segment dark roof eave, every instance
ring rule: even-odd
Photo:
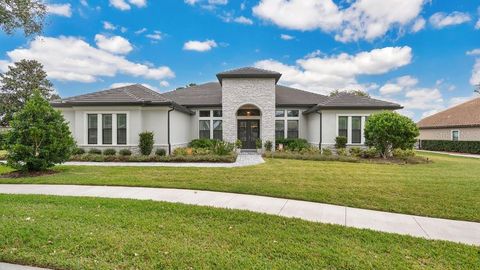
[[[171,106],[177,110],[191,115],[195,115],[195,112],[185,107],[174,102],[146,102],[140,101],[138,102],[69,102],[55,103],[51,103],[52,107],[62,108],[66,108],[76,106],[142,106],[146,107],[157,106]]]
[[[221,85],[222,85],[222,80],[225,78],[275,78],[275,83],[279,83],[278,82],[281,76],[281,74],[217,74],[216,76]]]
[[[317,105],[303,112],[304,115],[320,110],[324,110],[345,109],[350,109],[357,110],[366,109],[387,110],[394,110],[403,109],[404,107],[399,105],[397,106],[329,106]]]
[[[421,130],[424,129],[440,129],[457,128],[480,128],[480,123],[476,124],[470,124],[452,125],[432,126],[421,126],[417,127]]]

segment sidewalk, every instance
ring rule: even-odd
[[[0,184],[0,193],[7,194],[35,194],[69,196],[101,197],[106,198],[122,198],[159,201],[244,210],[287,217],[292,217],[315,222],[328,223],[352,227],[413,236],[429,239],[444,240],[480,246],[480,223],[433,218],[369,210],[334,205],[319,203],[270,197],[219,192],[179,189],[105,186],[58,185]]]
[[[480,159],[480,155],[472,154],[457,153],[453,152],[446,152],[438,151],[420,150],[416,150],[416,151],[428,153],[442,154],[446,155],[462,157],[475,158]]]

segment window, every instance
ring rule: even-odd
[[[126,145],[127,141],[127,137],[126,133],[127,127],[127,118],[126,114],[117,114],[117,144],[120,145]]]
[[[112,143],[112,114],[102,114],[102,144],[111,145]]]
[[[210,110],[202,110],[199,112],[199,116],[202,117],[210,117]]]
[[[283,110],[276,110],[275,112],[275,116],[278,117],[284,117],[285,115],[285,111]]]
[[[213,117],[222,117],[222,110],[213,110]]]
[[[275,123],[275,138],[278,139],[284,139],[284,138],[285,126],[284,128],[285,123],[284,120],[276,120]]]
[[[260,110],[256,109],[239,109],[237,113],[237,116],[260,116]]]
[[[199,138],[205,138],[210,139],[210,120],[200,120],[199,123]]]
[[[454,141],[458,141],[459,139],[460,132],[457,130],[452,130],[452,140]]]
[[[361,143],[361,125],[362,117],[360,116],[352,116],[352,143]]]
[[[220,140],[222,140],[222,120],[213,120],[213,139]]]
[[[338,124],[338,136],[348,137],[348,117],[346,116],[340,116],[338,119],[339,123]]]
[[[288,127],[287,134],[287,138],[294,138],[294,139],[298,138],[298,120],[289,120],[287,121]]]
[[[97,144],[98,142],[98,118],[97,114],[88,114],[87,119],[88,117],[88,144]]]
[[[287,117],[298,117],[299,115],[299,110],[288,110],[287,113]]]

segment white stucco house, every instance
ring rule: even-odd
[[[210,138],[233,142],[240,138],[245,149],[253,149],[257,138],[274,142],[276,138],[304,138],[314,146],[333,148],[336,136],[347,136],[349,145],[363,146],[364,140],[363,131],[366,119],[370,114],[383,110],[396,110],[402,107],[398,104],[350,94],[341,94],[331,97],[276,84],[282,75],[277,72],[248,67],[217,73],[218,82],[212,82],[163,93],[159,93],[138,84],[81,95],[55,101],[51,104],[60,110],[69,123],[71,131],[79,147],[104,149],[109,148],[136,150],[139,138],[138,134],[143,131],[154,131],[155,148],[164,148],[169,152],[174,148],[187,145],[191,140],[198,138]]]

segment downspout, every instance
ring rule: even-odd
[[[317,115],[318,113],[320,118],[319,123],[320,130],[319,137],[319,148],[321,151],[322,147],[322,113],[317,111],[316,110]]]
[[[170,130],[170,113],[176,109],[172,106],[168,111],[167,116],[167,133],[168,149],[168,154],[171,155],[171,147]]]

